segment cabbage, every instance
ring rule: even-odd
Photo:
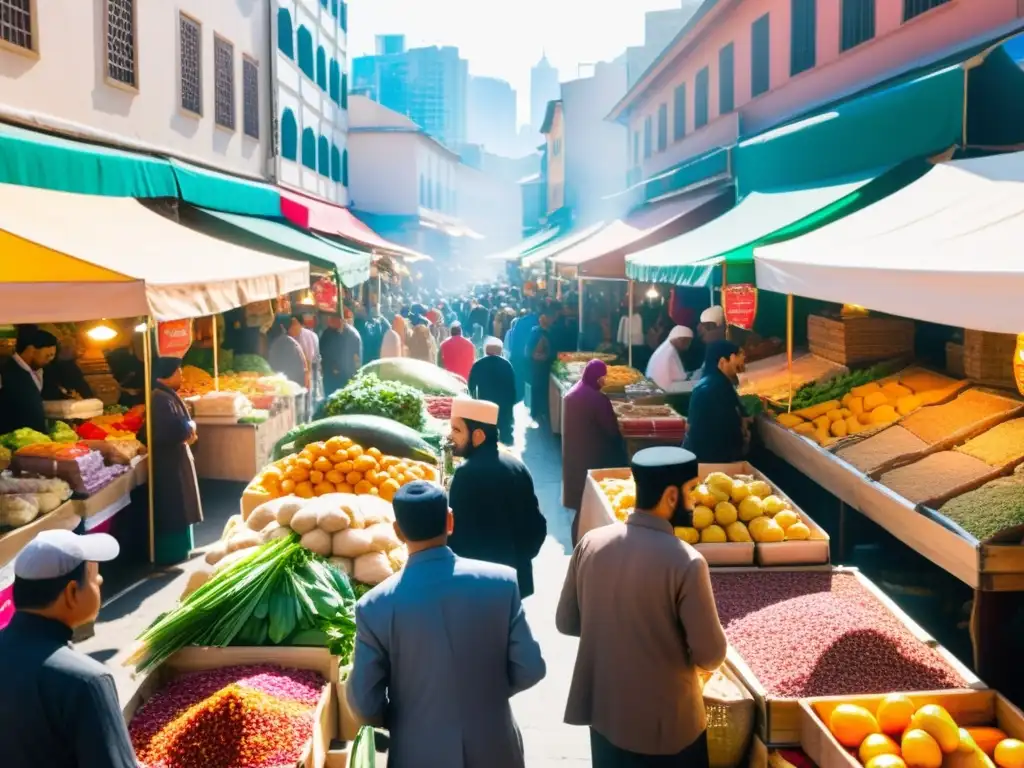
[[[53,442],[50,437],[46,435],[27,427],[20,428],[0,436],[0,445],[14,452],[25,446]]]
[[[54,424],[50,431],[50,437],[53,442],[64,443],[73,443],[78,442],[79,437],[71,427],[67,423],[57,420]]]
[[[235,354],[232,369],[236,372],[254,372],[263,375],[270,375],[274,373],[268,362],[263,357],[253,354]]]

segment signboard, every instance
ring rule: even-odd
[[[722,302],[727,324],[746,330],[752,330],[756,316],[757,308],[757,288],[751,284],[734,284],[723,287],[723,298]]]
[[[193,343],[192,320],[185,319],[162,322],[157,323],[157,354],[161,357],[168,357],[183,358]]]
[[[322,311],[336,313],[338,309],[338,288],[334,281],[328,277],[321,277],[312,287],[312,291],[317,308]]]

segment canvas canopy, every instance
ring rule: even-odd
[[[940,164],[903,189],[843,219],[801,237],[754,251],[758,286],[768,290],[842,303],[849,303],[910,318],[992,332],[1017,333],[1024,331],[1024,317],[1019,310],[1024,292],[1024,263],[1019,248],[1024,239],[1024,152]]]
[[[556,257],[574,245],[585,241],[594,236],[605,226],[605,222],[601,222],[582,229],[571,230],[543,245],[525,254],[520,264],[521,268],[528,268],[542,264],[547,259]]]
[[[132,198],[83,195],[0,183],[0,315],[6,323],[57,322],[150,315],[157,321],[204,316],[309,287],[309,265],[239,247],[197,232],[152,211]]]

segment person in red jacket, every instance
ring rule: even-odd
[[[475,360],[476,351],[472,342],[463,336],[461,323],[452,323],[450,330],[451,336],[440,345],[439,356],[439,364],[446,370],[459,376],[468,381],[473,364]]]

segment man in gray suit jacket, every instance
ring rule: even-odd
[[[389,768],[525,768],[522,741],[508,701],[514,695],[535,685],[545,676],[546,666],[523,612],[515,571],[508,567],[457,557],[446,545],[455,524],[444,492],[435,485],[420,481],[405,485],[395,496],[396,533],[409,545],[409,560],[403,571],[382,583],[362,597],[356,607],[357,634],[353,670],[347,687],[349,704],[364,723],[386,727],[390,730]]]

